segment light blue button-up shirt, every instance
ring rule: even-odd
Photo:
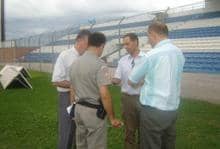
[[[175,110],[178,108],[180,101],[180,90],[181,76],[185,60],[181,50],[171,43],[170,39],[165,39],[157,44],[151,51],[146,54],[146,57],[143,58],[141,64],[134,67],[133,71],[129,76],[129,80],[133,83],[138,83],[144,76],[144,84],[141,89],[140,98],[140,103],[143,105],[147,105],[156,108],[160,110],[170,111]]]

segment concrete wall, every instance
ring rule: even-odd
[[[218,74],[209,74],[191,73],[184,73],[182,78],[181,95],[182,97],[201,100],[207,101],[212,103],[216,103],[220,104],[220,75]]]
[[[0,48],[0,62],[14,62],[18,59],[27,54],[36,49],[37,48]]]
[[[206,0],[205,3],[205,9],[208,10],[215,11],[220,10],[220,1],[218,0]]]
[[[198,100],[207,101],[211,103],[220,104],[220,75],[218,74],[211,74],[191,73],[183,73],[182,79],[181,90],[181,96],[184,98],[188,98]],[[45,63],[19,63],[16,65],[20,65],[23,66],[28,69],[45,72],[52,73],[54,65],[53,64]],[[111,74],[114,74],[115,68],[111,68]],[[0,65],[4,65],[3,63]]]

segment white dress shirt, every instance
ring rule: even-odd
[[[113,77],[121,80],[121,91],[130,95],[139,95],[140,93],[140,87],[134,88],[129,85],[128,84],[128,77],[130,73],[131,72],[133,67],[139,64],[140,64],[141,60],[145,55],[145,53],[141,51],[140,51],[137,57],[133,58],[130,54],[128,54],[124,56],[119,60],[117,68]]]
[[[56,82],[63,81],[65,80],[70,81],[69,73],[71,64],[79,57],[79,55],[75,48],[74,47],[72,48],[61,52],[58,57],[55,64],[53,73],[52,78],[52,82]],[[57,87],[57,90],[60,92],[65,92],[69,91],[69,89],[60,87]]]

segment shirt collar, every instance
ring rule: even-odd
[[[145,53],[142,51],[140,51],[138,56],[140,57],[145,56]]]
[[[85,55],[91,55],[97,57],[98,57],[93,51],[87,50],[85,51]]]
[[[77,50],[76,51],[75,47],[72,48],[73,53],[77,56],[79,56],[79,54]]]
[[[145,53],[140,50],[137,57],[141,57],[145,55]],[[133,58],[129,53],[128,58],[129,59],[133,59]]]
[[[171,40],[169,39],[165,39],[156,44],[154,48],[157,48],[163,45],[171,42]]]

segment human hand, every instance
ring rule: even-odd
[[[114,119],[110,120],[112,126],[116,128],[119,128],[124,125],[122,121],[117,119]]]

